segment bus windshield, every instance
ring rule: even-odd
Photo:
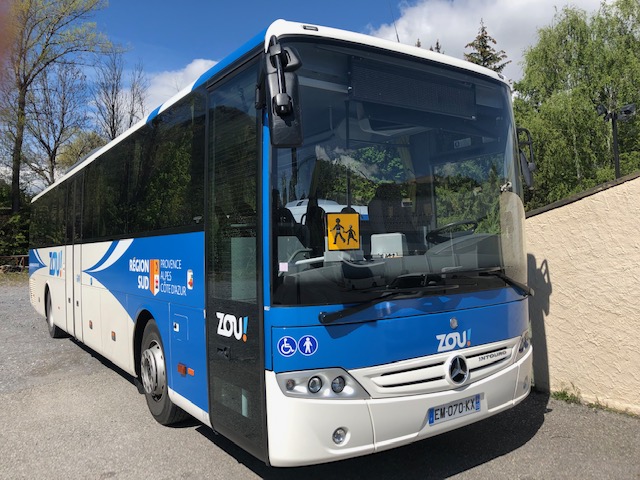
[[[337,43],[287,42],[299,55],[302,65],[298,72],[304,143],[298,148],[273,148],[271,161],[272,215],[272,299],[274,305],[313,305],[365,303],[393,292],[415,291],[425,295],[505,287],[501,277],[526,282],[526,262],[522,237],[524,213],[522,204],[516,138],[508,85],[491,78],[425,60],[410,59]]]

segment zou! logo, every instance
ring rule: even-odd
[[[247,341],[247,337],[248,317],[237,317],[231,314],[227,314],[219,312],[215,312],[218,319],[218,325],[217,334],[229,338],[233,336],[238,340]]]
[[[436,339],[439,340],[438,352],[446,352],[452,350],[456,348],[462,348],[466,347],[471,346],[471,329],[461,332],[453,332],[448,334],[444,334],[436,335]]]
[[[52,276],[62,276],[63,266],[63,251],[61,250],[58,252],[49,252],[49,259],[50,261],[49,266],[49,274]]]

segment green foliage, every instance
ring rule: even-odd
[[[0,224],[0,255],[24,255],[28,253],[29,233],[29,213],[24,209],[18,214],[14,214],[7,217],[1,217]]]
[[[9,214],[11,202],[11,186],[0,179],[0,256],[13,255],[25,255],[28,251],[29,229],[29,208],[23,208],[19,214]],[[22,200],[23,204],[28,204],[28,199],[23,196]]]
[[[500,73],[511,61],[505,61],[507,56],[504,50],[496,51],[493,46],[497,44],[496,40],[489,35],[486,27],[481,19],[478,35],[474,40],[466,45],[465,48],[471,48],[472,52],[464,54],[464,59],[468,61],[485,67]],[[439,44],[436,51],[439,51]]]
[[[462,220],[478,220],[477,232],[496,234],[500,233],[500,221],[499,196],[495,193],[500,191],[500,179],[497,173],[497,165],[502,160],[494,157],[488,157],[484,159],[469,160],[455,165],[455,171],[451,172],[443,171],[435,176],[436,209],[438,213],[438,227]]]
[[[569,404],[581,404],[582,402],[578,391],[578,394],[573,393],[569,392],[565,389],[559,391],[555,391],[551,393],[551,397],[557,400],[562,401]]]
[[[538,43],[524,53],[523,79],[514,85],[518,93],[514,105],[518,125],[529,129],[533,135],[537,169],[535,176],[536,187],[527,204],[528,209],[537,208],[614,179],[611,124],[597,114],[596,107],[601,104],[608,112],[617,112],[622,105],[635,102],[640,105],[640,92],[636,86],[640,73],[640,4],[633,0],[619,0],[610,4],[603,4],[599,11],[591,16],[576,7],[566,7],[557,14],[551,26],[540,29],[538,33]],[[640,168],[640,126],[632,119],[629,123],[619,123],[619,142],[622,176]]]
[[[61,148],[57,158],[58,165],[61,169],[66,170],[93,151],[106,144],[106,141],[95,132],[86,130],[76,132],[72,140]]]
[[[317,168],[319,197],[336,199],[341,203],[347,204],[347,181],[350,181],[351,202],[357,205],[367,205],[374,195],[378,184],[390,182],[402,184],[407,180],[404,166],[399,152],[397,148],[380,145],[372,145],[360,148],[349,153],[348,160],[342,159],[334,161],[318,161]],[[403,191],[403,195],[407,195],[408,191]]]

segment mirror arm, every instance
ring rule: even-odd
[[[272,66],[275,68],[277,77],[278,91],[273,99],[273,111],[279,116],[285,116],[291,113],[292,109],[292,100],[286,90],[285,74],[284,74],[287,62],[287,55],[286,51],[282,49],[275,36],[272,36],[270,40],[269,55]]]

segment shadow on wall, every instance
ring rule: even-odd
[[[532,342],[534,350],[533,365],[535,388],[540,391],[550,392],[550,383],[547,342],[545,326],[545,318],[548,317],[550,309],[550,298],[552,291],[552,286],[548,263],[545,258],[539,265],[534,255],[528,253],[528,281],[529,285],[534,291],[534,296],[529,298],[529,311],[532,335]]]

